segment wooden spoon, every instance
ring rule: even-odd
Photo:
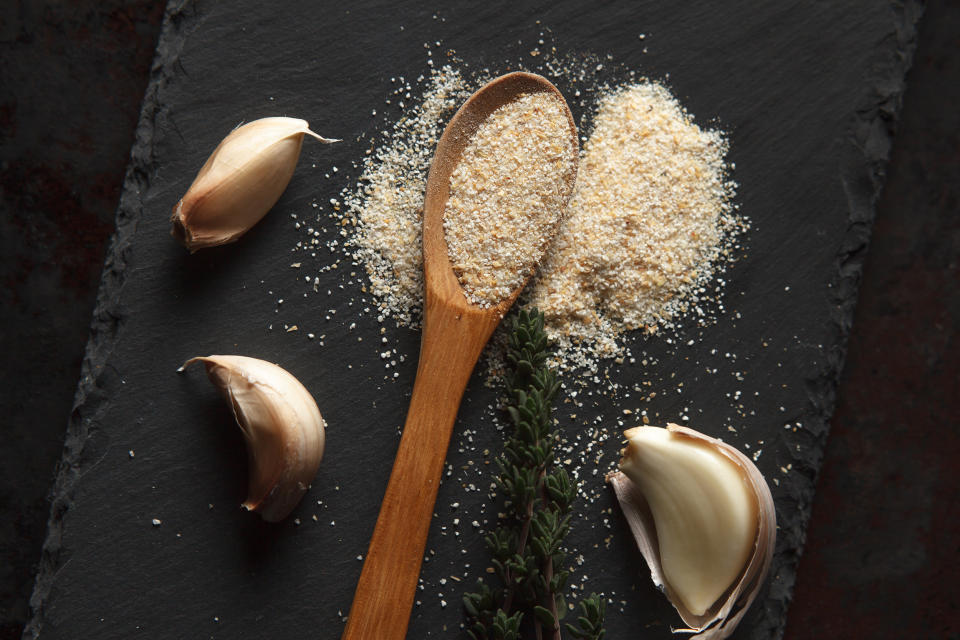
[[[450,175],[459,162],[460,156],[481,123],[498,108],[525,93],[550,92],[563,99],[559,92],[545,77],[519,72],[502,76],[485,85],[466,102],[449,122],[438,144],[427,181],[423,222],[423,249],[426,289],[422,340],[415,384],[401,441],[353,601],[343,640],[399,640],[405,637],[448,444],[465,387],[485,344],[524,286],[524,282],[496,306],[482,308],[468,302],[449,261],[443,226],[444,212],[449,195]],[[567,108],[571,139],[578,149],[576,126]],[[572,192],[577,167],[576,156],[566,179]]]

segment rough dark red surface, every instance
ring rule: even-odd
[[[960,209],[960,2],[931,2],[922,21],[913,67],[909,74],[900,127],[895,142],[867,260],[836,409],[786,633],[787,640],[834,638],[956,638],[960,632],[960,599],[955,583],[960,567],[960,466],[960,432],[957,428],[960,387]]]
[[[956,336],[960,312],[957,271],[960,235],[956,176],[960,175],[960,72],[960,3],[932,2],[924,19],[883,199],[880,204],[830,441],[787,630],[789,640],[843,637],[955,637],[960,628],[954,577],[960,569],[956,421],[960,382]],[[0,639],[20,637],[48,510],[45,495],[59,458],[103,258],[163,9],[160,3],[86,0],[67,3],[8,2],[0,10],[0,302],[3,315],[0,349],[5,355],[0,403],[5,429],[0,454]]]
[[[106,246],[110,233],[161,19],[163,3],[122,0],[62,2],[0,2],[0,307],[2,314],[0,345],[4,365],[0,371],[0,413],[3,417],[3,443],[0,447],[0,639],[18,638],[29,613],[28,603],[49,510],[47,494],[62,448],[66,422],[70,412]]]

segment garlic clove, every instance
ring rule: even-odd
[[[665,427],[639,427],[625,432],[628,442],[618,471],[607,475],[656,585],[663,590],[689,628],[680,631],[697,633],[698,639],[717,639],[729,637],[757,594],[768,571],[774,547],[776,524],[773,500],[765,480],[750,459],[728,444],[687,428],[672,424]]]
[[[172,216],[172,234],[192,252],[198,249],[225,244],[236,240],[258,222],[279,199],[293,175],[300,153],[304,135],[309,135],[325,143],[338,142],[320,136],[310,130],[307,121],[286,117],[272,117],[256,120],[234,129],[217,147],[200,170],[187,192],[174,208]]]
[[[242,507],[258,512],[264,520],[272,522],[280,521],[290,513],[300,500],[315,476],[324,452],[325,438],[325,423],[312,396],[294,376],[277,365],[251,357],[228,355],[214,355],[189,359],[180,370],[196,362],[202,362],[212,383],[222,391],[230,403],[235,418],[243,433],[247,446],[249,465],[249,494]]]

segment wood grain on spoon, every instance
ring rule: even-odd
[[[440,139],[428,177],[423,217],[423,249],[425,276],[425,299],[423,331],[418,368],[409,410],[393,468],[354,597],[343,640],[399,640],[405,637],[446,453],[463,392],[479,356],[492,333],[523,288],[525,281],[496,305],[484,308],[469,303],[451,266],[442,223],[450,188],[450,177],[475,131],[494,111],[525,93],[548,92],[563,100],[556,88],[542,76],[519,72],[496,78],[473,95],[452,118]],[[578,148],[577,130],[568,108],[566,114],[574,150]],[[567,180],[572,193],[578,163],[574,152]]]

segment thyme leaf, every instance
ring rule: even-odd
[[[563,594],[569,574],[564,568],[566,553],[563,541],[570,529],[571,509],[577,489],[564,469],[555,466],[555,447],[559,439],[552,416],[552,401],[560,385],[555,372],[547,364],[549,348],[542,313],[533,309],[512,316],[506,356],[510,367],[507,377],[509,403],[505,408],[514,428],[496,462],[498,470],[496,485],[504,504],[505,515],[485,538],[498,584],[492,587],[481,578],[477,582],[476,591],[465,594],[463,604],[470,621],[467,634],[475,640],[519,640],[523,637],[562,639],[561,622],[568,609]],[[602,595],[593,594],[581,602],[577,625],[567,624],[566,629],[575,639],[602,640],[605,605]]]

